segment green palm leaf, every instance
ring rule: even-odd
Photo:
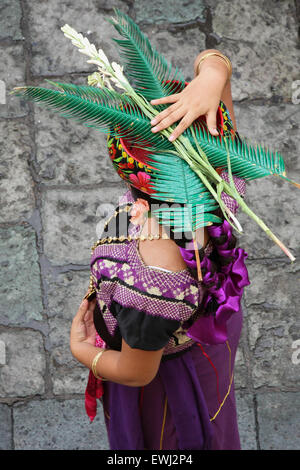
[[[247,180],[251,180],[264,177],[271,174],[280,176],[285,178],[285,166],[282,156],[277,152],[273,153],[271,150],[264,148],[260,145],[254,146],[243,140],[227,138],[223,136],[219,137],[214,137],[207,131],[207,127],[198,121],[193,123],[192,128],[194,129],[196,138],[207,157],[210,163],[214,168],[221,167],[226,170],[228,169],[227,150],[225,140],[226,138],[230,154],[230,162],[232,173],[237,176]],[[190,129],[187,129],[187,134],[190,138],[191,143],[194,143],[194,139]]]
[[[196,174],[183,159],[173,154],[162,153],[148,155],[154,162],[155,169],[151,174],[151,188],[155,191],[150,195],[158,200],[173,202],[174,206],[170,208],[163,206],[153,210],[153,212],[161,223],[172,227],[175,232],[193,232],[199,228],[214,223],[219,223],[223,220],[210,212],[217,209],[218,205],[215,200]],[[184,204],[184,206],[176,206],[176,204]]]
[[[79,86],[71,84],[65,84],[52,82],[64,90],[63,92],[39,87],[26,86],[14,88],[11,93],[44,106],[54,112],[58,113],[64,117],[69,118],[89,127],[93,127],[103,132],[108,133],[117,137],[124,137],[134,140],[136,146],[140,145],[144,148],[151,148],[167,150],[172,149],[172,143],[151,131],[149,120],[140,109],[129,97],[107,89],[100,89],[89,86]]]
[[[163,56],[151,44],[148,38],[144,35],[136,24],[125,14],[116,8],[114,9],[116,17],[109,21],[124,39],[112,39],[118,44],[120,52],[120,56],[123,61],[125,74],[133,87],[137,92],[141,94],[149,101],[153,99],[164,97],[173,93],[174,84],[170,83],[166,83],[166,81],[178,80],[178,92],[184,89],[185,83],[184,78],[177,68],[172,73],[172,67]],[[155,108],[159,110],[164,109],[167,105],[163,105]]]

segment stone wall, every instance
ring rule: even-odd
[[[57,0],[0,0],[0,17],[0,173],[1,177],[0,234],[1,285],[0,292],[0,449],[109,449],[101,410],[91,426],[84,412],[84,393],[88,371],[72,358],[68,345],[70,323],[88,286],[90,247],[96,239],[95,227],[107,215],[96,211],[101,203],[114,203],[124,190],[124,185],[112,169],[106,150],[105,136],[93,129],[82,126],[8,94],[14,86],[26,85],[47,86],[46,78],[86,85],[86,78],[94,69],[62,33],[59,28],[67,23],[88,37],[91,42],[104,48],[111,59],[119,59],[110,39],[117,36],[112,26],[104,20],[116,6],[131,16],[165,56],[182,70],[187,80],[193,79],[193,59],[203,49],[216,48],[228,55],[233,63],[232,89],[237,123],[240,133],[281,153],[285,159],[288,177],[300,182],[299,145],[299,118],[300,94],[298,26],[299,12],[296,1],[180,0],[88,0],[84,2]],[[251,283],[245,290],[243,302],[245,317],[242,337],[238,352],[235,378],[242,449],[299,449],[299,362],[300,336],[298,319],[300,300],[299,277],[300,237],[299,190],[278,178],[270,177],[247,183],[247,201],[298,259],[293,264],[251,219],[240,213],[239,218],[247,233],[239,241],[249,254],[247,261]]]

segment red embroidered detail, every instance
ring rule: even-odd
[[[213,368],[216,376],[217,388],[217,392],[218,400],[219,404],[221,404],[221,400],[219,390],[219,379],[217,370],[207,353],[204,351],[203,347],[200,343],[196,343],[200,348],[204,356],[206,357]]]

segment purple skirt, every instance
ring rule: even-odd
[[[131,387],[108,381],[104,383],[104,394],[101,400],[103,407],[108,438],[111,450],[240,450],[240,442],[238,430],[233,376],[235,357],[242,327],[242,309],[227,321],[228,339],[224,344],[214,345],[195,344],[182,355],[162,362],[155,378],[146,387]]]

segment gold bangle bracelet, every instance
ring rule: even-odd
[[[96,369],[97,363],[102,354],[107,350],[103,349],[98,353],[97,353],[93,360],[91,370],[92,368],[92,372],[96,379],[103,380],[104,381],[109,379],[106,379],[97,375]]]
[[[210,56],[217,56],[221,58],[226,63],[229,73],[229,79],[231,78],[232,74],[232,66],[231,61],[228,59],[229,58],[220,52],[210,52],[206,54],[199,60],[199,62],[196,67],[197,75],[199,74],[199,68],[201,64],[205,59],[206,58]]]

